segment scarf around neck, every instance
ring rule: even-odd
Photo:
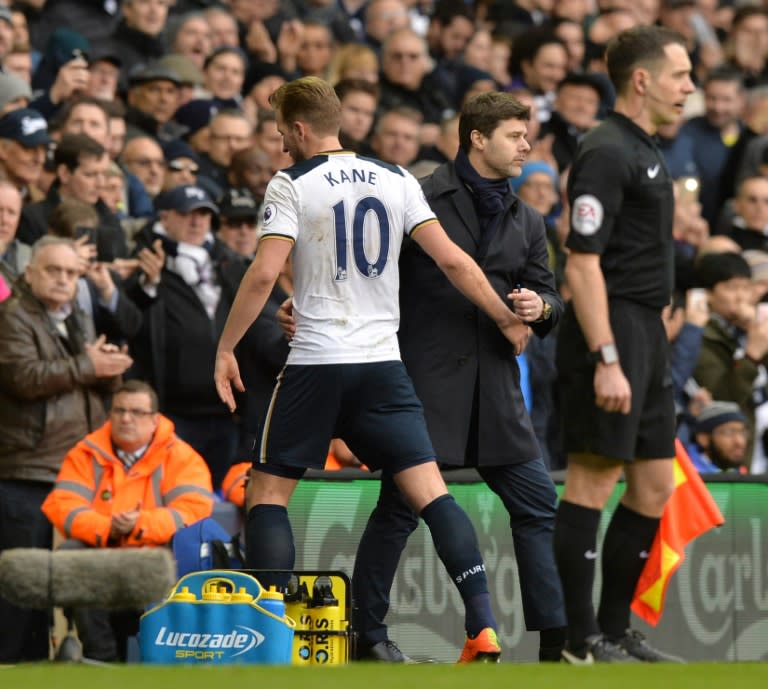
[[[494,216],[503,212],[505,207],[505,198],[510,191],[508,179],[489,179],[481,176],[471,164],[466,153],[460,149],[455,160],[456,173],[463,183],[467,185],[473,195],[475,205],[479,215],[486,218]]]

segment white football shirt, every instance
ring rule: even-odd
[[[260,237],[284,238],[293,241],[294,314],[296,329],[288,359],[290,364],[360,363],[400,359],[397,335],[399,324],[399,281],[398,260],[403,237],[435,219],[416,179],[402,168],[348,152],[320,154],[276,174],[267,188]]]

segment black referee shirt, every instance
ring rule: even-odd
[[[672,180],[662,155],[651,136],[623,115],[612,112],[606,120],[586,135],[580,145],[569,177],[568,195],[571,206],[570,234],[565,245],[573,251],[599,254],[609,298],[622,298],[659,310],[669,302],[673,287],[673,251],[672,232],[674,205]]]

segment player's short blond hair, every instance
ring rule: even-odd
[[[326,136],[337,135],[340,127],[341,109],[339,99],[330,83],[319,78],[310,76],[297,79],[282,85],[270,96],[269,102],[281,115],[283,121],[289,125],[298,121],[304,122],[312,128],[317,135]]]

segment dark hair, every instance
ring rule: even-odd
[[[511,74],[522,74],[522,62],[533,62],[540,51],[544,46],[551,45],[560,45],[567,55],[568,52],[567,46],[563,40],[554,34],[549,26],[529,31],[519,36],[512,44],[512,52],[509,66]]]
[[[363,92],[375,98],[378,103],[380,96],[380,89],[379,84],[362,79],[342,79],[333,87],[340,101],[342,101],[349,93]]]
[[[159,406],[157,394],[151,385],[141,380],[133,379],[121,383],[113,393],[113,398],[121,394],[136,394],[140,393],[147,394],[150,398],[150,406],[152,412],[157,412]]]
[[[455,17],[464,17],[474,24],[475,18],[475,11],[473,6],[464,0],[438,0],[431,15],[431,20],[437,20],[443,28],[449,26]]]
[[[55,150],[54,157],[54,162],[57,168],[61,165],[65,165],[70,172],[75,170],[80,165],[83,158],[102,158],[107,152],[103,146],[85,134],[67,134],[62,137]]]
[[[757,5],[745,4],[737,9],[733,16],[731,23],[731,31],[746,20],[754,16],[768,17],[768,11],[763,7]]]
[[[339,100],[332,86],[327,82],[319,78],[310,76],[300,78],[282,85],[269,97],[269,102],[275,109],[280,111],[283,120],[286,124],[290,125],[297,121],[302,120],[309,124],[318,135],[338,135],[341,117]]]
[[[708,71],[703,83],[704,89],[710,84],[714,82],[721,82],[736,83],[739,87],[740,92],[744,90],[744,73],[739,69],[731,65],[719,65]]]
[[[641,65],[653,71],[667,56],[665,51],[666,45],[677,44],[685,48],[684,39],[677,33],[665,27],[638,25],[620,33],[609,41],[605,54],[608,72],[617,93],[622,93],[631,79],[633,71]]]
[[[712,289],[718,284],[738,277],[751,278],[752,272],[748,262],[740,253],[732,252],[706,254],[697,259],[694,266],[696,284],[707,289]]]
[[[459,147],[466,153],[471,149],[471,132],[476,130],[485,136],[490,137],[501,122],[512,119],[525,120],[530,120],[530,107],[522,103],[509,93],[493,91],[479,94],[465,103],[462,109],[459,122]]]

